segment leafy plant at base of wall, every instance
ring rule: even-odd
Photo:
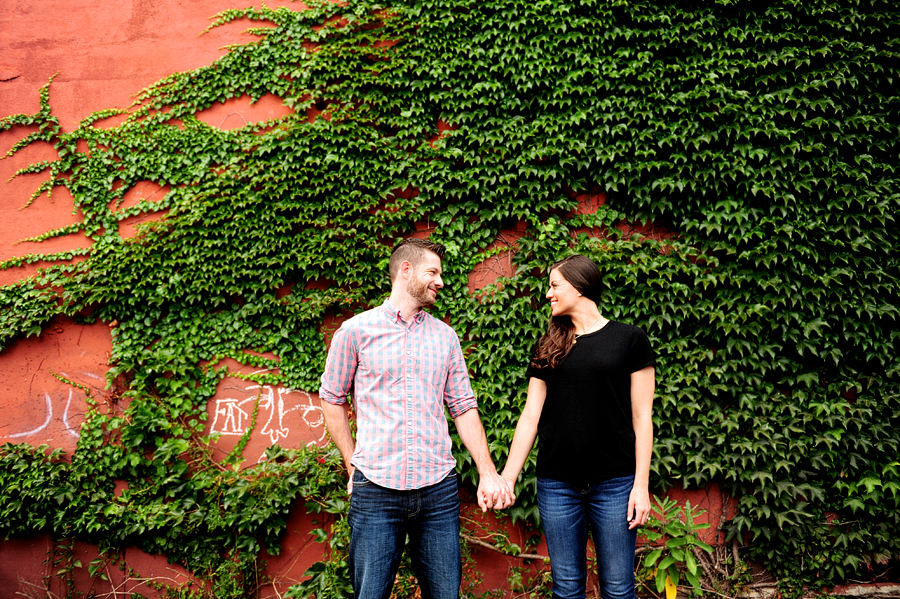
[[[301,583],[291,586],[285,596],[288,599],[304,599],[313,595],[317,599],[339,599],[343,597],[352,596],[353,592],[350,582],[349,565],[347,560],[350,534],[349,523],[345,514],[333,523],[329,531],[322,529],[317,529],[311,532],[316,536],[318,542],[327,543],[328,547],[326,551],[325,559],[314,564],[303,573],[310,578]]]
[[[308,475],[290,460],[237,472],[208,460],[207,405],[233,361],[262,372],[251,381],[314,391],[325,359],[324,324],[381,302],[386,288],[383,264],[397,238],[424,233],[447,245],[445,289],[433,311],[460,331],[495,461],[502,461],[525,397],[523,375],[531,347],[546,326],[544,270],[566,252],[581,251],[600,263],[609,286],[601,308],[606,316],[644,327],[659,357],[653,485],[700,486],[715,482],[738,500],[727,534],[794,589],[823,586],[896,568],[900,554],[900,473],[900,373],[895,359],[900,281],[898,254],[900,100],[897,93],[900,9],[889,1],[575,2],[431,0],[384,5],[353,0],[340,4],[310,2],[308,10],[240,8],[220,14],[213,27],[244,18],[257,22],[257,42],[233,47],[213,65],[168,77],[144,91],[127,116],[101,110],[65,133],[49,108],[50,84],[41,90],[38,113],[0,118],[0,130],[36,126],[10,152],[39,141],[53,144],[58,158],[22,170],[48,175],[30,203],[64,185],[81,220],[37,239],[83,232],[93,245],[81,251],[21,256],[1,265],[42,264],[41,274],[0,289],[0,342],[7,346],[63,316],[112,325],[110,382],[123,389],[122,408],[91,414],[70,464],[26,447],[5,446],[1,457],[0,520],[5,535],[45,530],[111,547],[139,538],[144,548],[211,574],[235,556],[276,550],[289,494],[279,479]],[[295,112],[284,117],[224,132],[197,117],[220,101],[274,94]],[[533,456],[518,485],[513,519],[537,522]],[[466,288],[478,265],[508,258],[515,273],[471,294]],[[122,198],[140,182],[156,183],[163,197],[123,209]],[[342,501],[335,471],[316,499],[336,510]],[[159,214],[126,240],[119,225],[134,215]],[[471,483],[478,476],[469,456],[459,450],[461,478]],[[116,479],[129,484],[126,503],[114,496]],[[42,483],[21,495],[18,478]]]
[[[552,580],[549,569],[545,569],[536,573],[526,573],[524,568],[519,567],[511,569],[509,582],[511,591],[518,597],[529,599],[550,599],[552,596]]]
[[[668,598],[673,599],[683,576],[686,580],[690,594],[702,594],[700,565],[693,552],[694,548],[712,553],[712,547],[700,540],[696,532],[709,528],[709,523],[696,523],[695,519],[706,512],[693,508],[688,500],[683,507],[670,498],[653,496],[652,510],[646,525],[641,528],[641,533],[649,542],[653,548],[643,557],[639,569],[638,579],[646,578],[655,582],[656,591],[660,593],[665,591]]]
[[[64,597],[68,599],[76,596],[75,589],[74,574],[77,569],[82,569],[82,562],[74,557],[74,540],[70,539],[61,539],[53,542],[51,553],[45,563],[55,578],[60,581],[61,588]],[[48,585],[49,581],[45,576],[44,583]]]
[[[345,508],[336,495],[343,483],[338,471],[339,453],[332,448],[308,448],[288,451],[274,446],[266,452],[267,461],[240,470],[193,462],[193,477],[175,480],[163,502],[140,505],[133,498],[153,487],[140,488],[133,482],[118,498],[107,497],[98,476],[79,471],[77,461],[65,462],[59,449],[45,455],[46,446],[35,448],[6,444],[0,450],[0,482],[7,492],[16,494],[18,500],[0,505],[5,526],[8,532],[53,530],[47,521],[49,514],[61,521],[81,521],[87,530],[98,530],[106,534],[80,535],[80,540],[99,543],[101,553],[111,546],[134,544],[148,552],[163,550],[174,556],[189,556],[195,572],[213,582],[208,593],[195,589],[196,597],[244,597],[253,595],[259,584],[256,542],[273,543],[285,526],[288,509],[297,498],[304,498],[309,512],[340,512]],[[94,504],[85,504],[79,487],[82,483],[92,485]],[[148,523],[161,518],[165,524],[154,535],[134,531],[148,531]],[[108,460],[102,455],[96,457],[97,468],[109,467]],[[181,548],[164,545],[170,539],[183,543]],[[127,516],[116,521],[109,517],[121,513]],[[156,466],[166,467],[166,463],[158,457]],[[67,547],[73,542],[70,538],[58,546]],[[228,544],[236,548],[235,554],[228,551]],[[109,525],[110,521],[119,523],[116,529]],[[244,556],[236,553],[246,547]],[[268,549],[277,554],[276,546]]]

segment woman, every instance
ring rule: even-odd
[[[597,264],[584,256],[574,255],[550,267],[548,298],[552,309],[549,330],[539,341],[526,374],[529,378],[527,398],[502,476],[514,484],[538,435],[537,498],[550,556],[554,598],[582,598],[586,596],[586,551],[588,526],[593,534],[603,598],[634,597],[634,557],[637,527],[646,523],[650,510],[648,484],[653,438],[651,414],[655,382],[655,357],[643,329],[604,318],[598,309],[603,281]]]

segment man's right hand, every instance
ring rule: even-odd
[[[341,453],[349,478],[347,485],[348,495],[352,493],[352,479],[355,469],[350,462],[355,448],[355,441],[352,436],[350,429],[346,406],[342,404],[340,405],[332,404],[320,399],[320,403],[327,432]]]

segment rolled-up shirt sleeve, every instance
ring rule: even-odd
[[[444,392],[444,400],[448,408],[451,417],[455,418],[469,410],[477,407],[477,402],[470,381],[467,369],[458,338],[453,332],[453,341],[450,356],[450,366],[448,372],[448,377]]]
[[[341,326],[334,334],[321,379],[319,394],[321,399],[335,405],[339,405],[347,403],[352,388],[357,366],[357,351],[354,346],[352,333],[347,326]]]

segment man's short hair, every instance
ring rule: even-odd
[[[399,272],[401,263],[405,261],[409,262],[412,267],[417,267],[424,257],[426,252],[431,252],[435,254],[442,260],[447,249],[442,245],[424,239],[416,238],[410,238],[402,241],[393,250],[389,263],[389,273],[391,282],[393,282]]]

